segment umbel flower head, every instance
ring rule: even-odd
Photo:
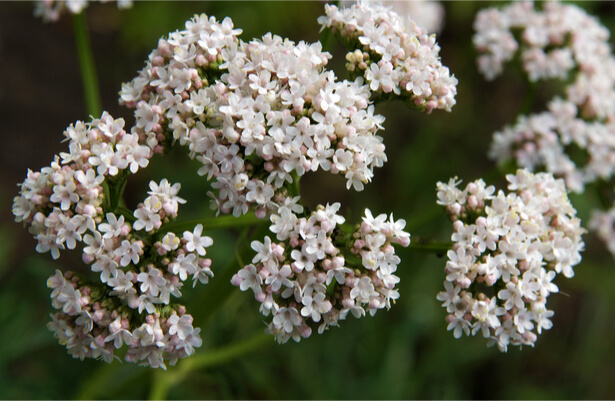
[[[218,23],[213,17],[198,15],[186,23],[186,29],[169,34],[168,39],[161,39],[138,77],[123,85],[120,102],[135,109],[136,125],[134,131],[147,137],[147,143],[157,152],[162,152],[174,142],[188,147],[189,155],[202,163],[198,173],[213,181],[212,207],[220,213],[245,214],[252,206],[260,217],[276,210],[290,198],[287,187],[306,172],[321,170],[344,175],[348,186],[360,191],[372,179],[374,167],[381,167],[387,159],[381,137],[376,134],[385,118],[375,113],[369,99],[370,91],[360,78],[355,81],[337,81],[333,72],[324,69],[331,55],[323,51],[320,43],[294,42],[268,33],[260,40],[245,42],[236,37],[242,30],[235,29],[229,17]]]
[[[336,326],[351,313],[357,319],[368,314],[373,315],[380,309],[389,308],[399,295],[396,285],[400,279],[394,274],[401,259],[395,254],[394,244],[405,246],[410,245],[410,235],[404,231],[405,221],[389,218],[384,214],[374,217],[370,210],[366,209],[362,224],[349,230],[343,226],[345,219],[337,213],[341,205],[336,203],[319,207],[309,215],[301,217],[302,207],[281,207],[277,214],[271,215],[271,231],[276,233],[277,242],[266,236],[263,242],[253,241],[251,245],[256,252],[251,264],[247,265],[232,278],[232,283],[243,291],[252,290],[257,300],[261,303],[260,310],[263,315],[272,317],[268,325],[268,332],[274,335],[278,343],[285,343],[291,338],[296,341],[310,336],[315,328],[320,334],[330,326]]]
[[[372,97],[396,95],[407,100],[417,108],[428,113],[435,109],[451,110],[455,103],[457,79],[451,75],[448,68],[442,65],[439,55],[440,49],[435,40],[435,35],[430,35],[407,17],[403,17],[378,2],[361,1],[351,7],[341,8],[328,4],[324,7],[326,15],[319,18],[322,29],[331,29],[341,40],[348,50],[346,67],[352,76],[359,76],[364,78],[373,93]]]
[[[453,247],[447,254],[445,290],[436,296],[447,310],[448,331],[452,329],[455,337],[480,333],[502,351],[506,351],[509,345],[534,345],[538,335],[552,326],[550,319],[555,312],[547,309],[547,297],[559,289],[552,281],[560,273],[569,278],[574,276],[573,267],[580,262],[584,244],[581,237],[584,231],[567,196],[564,181],[546,173],[533,174],[525,170],[518,170],[515,175],[507,175],[509,194],[488,185],[481,179],[468,184],[463,190],[457,187],[461,183],[455,177],[447,183],[438,182],[437,187],[438,204],[445,206],[453,224]]]
[[[198,329],[191,328],[192,319],[183,306],[171,304],[171,297],[181,297],[180,289],[186,279],[206,283],[212,274],[205,250],[214,241],[202,234],[203,226],[198,224],[193,232],[187,231],[180,236],[162,229],[162,225],[176,218],[179,204],[186,202],[178,196],[180,186],[163,179],[160,183],[150,182],[149,196],[133,212],[119,206],[118,191],[127,175],[147,166],[153,153],[137,134],[124,131],[124,119],[115,119],[106,113],[89,123],[77,122],[65,130],[69,151],[56,156],[53,163],[37,172],[29,171],[12,206],[17,222],[24,222],[38,242],[37,252],[50,252],[55,260],[60,256],[60,250],[82,248],[82,258],[100,278],[94,281],[69,272],[64,275],[59,271],[48,280],[53,306],[60,311],[54,315],[50,327],[75,358],[100,357],[109,362],[114,358],[113,350],[126,344],[129,349],[124,360],[154,367],[166,368],[165,359],[173,364],[177,359],[191,354],[201,343]]]

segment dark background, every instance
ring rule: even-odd
[[[169,389],[168,398],[298,398],[302,399],[463,398],[601,399],[615,397],[615,262],[595,236],[585,235],[587,249],[573,279],[556,278],[561,293],[550,296],[549,308],[555,310],[554,327],[540,335],[535,348],[512,348],[505,354],[487,346],[481,335],[457,340],[446,330],[445,313],[435,295],[442,289],[444,257],[402,250],[399,270],[401,298],[393,308],[359,320],[350,318],[324,334],[278,346],[272,339],[255,350],[222,363],[188,372]],[[45,281],[56,270],[84,270],[78,256],[65,251],[57,262],[35,252],[35,240],[12,218],[11,203],[29,168],[36,171],[52,162],[53,155],[65,150],[62,132],[72,121],[87,120],[70,15],[64,15],[58,23],[46,24],[32,15],[32,2],[0,2],[0,137],[5,142],[0,148],[0,393],[1,399],[148,398],[157,382],[177,374],[118,363],[72,359],[45,328],[51,308]],[[459,79],[457,104],[451,113],[437,111],[427,116],[394,102],[378,105],[378,111],[386,116],[384,136],[389,162],[376,172],[373,182],[360,194],[345,190],[345,179],[324,173],[307,175],[302,181],[302,196],[308,206],[340,200],[351,221],[357,221],[364,208],[406,219],[414,241],[419,237],[448,241],[452,228],[445,215],[435,204],[435,184],[456,175],[466,182],[486,176],[501,189],[505,182],[486,155],[493,132],[514,121],[528,87],[514,67],[490,84],[477,74],[471,39],[475,12],[491,3],[447,2],[445,30],[438,37],[443,61]],[[180,28],[194,13],[231,17],[246,41],[270,31],[293,40],[318,41],[317,16],[324,14],[322,2],[140,2],[122,12],[112,4],[92,4],[86,11],[105,110],[132,123],[132,113],[116,103],[121,83],[132,80],[161,35]],[[190,311],[207,311],[211,305],[199,302],[215,286],[231,293],[217,312],[212,310],[207,321],[198,321],[204,342],[196,356],[238,343],[265,328],[252,294],[240,292],[214,278],[213,285],[185,289],[182,301]],[[182,182],[181,196],[190,201],[180,209],[180,219],[208,214],[203,179],[195,174],[197,167],[179,150],[153,160],[151,166],[131,178],[126,196],[132,206],[144,198],[149,179]],[[213,230],[214,245],[210,250],[215,274],[222,276],[224,267],[232,260],[238,234],[232,230]],[[612,30],[615,26],[613,3],[584,3],[580,3]],[[590,196],[573,196],[573,202],[585,220],[594,205]],[[552,86],[539,92],[534,109],[539,111],[558,88]],[[338,61],[343,59],[343,52],[335,46],[331,50]],[[343,77],[343,61],[334,68]]]

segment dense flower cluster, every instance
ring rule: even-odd
[[[66,346],[69,354],[78,359],[91,358],[102,359],[109,363],[115,358],[114,351],[126,344],[128,348],[124,359],[128,362],[135,362],[147,366],[166,369],[165,359],[172,365],[180,358],[188,356],[194,352],[194,347],[201,347],[200,328],[192,328],[192,318],[182,306],[167,310],[164,316],[157,314],[149,314],[144,317],[141,324],[135,326],[133,314],[119,303],[117,298],[113,298],[103,286],[87,284],[75,274],[68,272],[64,275],[56,270],[56,274],[48,279],[47,284],[52,290],[51,298],[53,307],[60,311],[51,316],[52,320],[47,326],[53,331],[61,344]]]
[[[239,32],[228,18],[220,23],[202,14],[187,22],[185,30],[171,33],[168,40],[162,39],[139,76],[122,88],[121,97],[123,103],[136,108],[136,132],[148,136],[148,145],[160,151],[173,140],[189,147],[189,155],[204,164],[198,173],[214,180],[214,208],[220,212],[240,216],[254,206],[262,217],[269,211],[276,211],[288,196],[286,186],[307,172],[321,169],[346,176],[348,186],[360,191],[373,175],[373,168],[382,166],[386,159],[382,138],[376,134],[385,118],[375,114],[369,100],[369,89],[360,80],[337,82],[333,72],[323,69],[331,55],[321,51],[320,43],[297,43],[269,34],[258,40],[247,42],[239,41],[236,36]]]
[[[439,33],[443,28],[445,9],[439,1],[423,0],[383,0],[378,3],[390,8],[399,15],[403,17],[407,17],[421,27],[432,33]],[[343,7],[351,6],[361,0],[343,0],[338,3]]]
[[[20,196],[14,197],[13,210],[17,222],[23,221],[38,242],[37,252],[51,252],[54,259],[58,259],[61,249],[74,249],[86,231],[95,231],[97,220],[103,213],[102,207],[105,200],[108,204],[112,199],[105,198],[103,184],[106,178],[110,182],[120,179],[128,173],[136,173],[139,169],[147,166],[152,153],[148,147],[140,144],[138,134],[130,134],[124,131],[124,119],[115,119],[105,112],[100,119],[95,119],[89,123],[78,122],[70,125],[64,133],[69,146],[69,153],[60,153],[50,165],[37,172],[29,171],[26,179],[21,185]]]
[[[190,275],[194,282],[206,283],[212,274],[205,250],[214,241],[202,234],[203,226],[197,225],[193,232],[186,231],[181,238],[173,233],[159,231],[163,223],[175,219],[179,204],[186,202],[177,196],[180,184],[171,185],[165,178],[159,184],[151,182],[149,195],[133,213],[120,206],[116,187],[122,185],[127,175],[147,166],[153,152],[148,146],[142,145],[138,134],[124,131],[124,119],[115,119],[105,112],[100,119],[95,119],[90,123],[79,122],[68,127],[64,134],[69,142],[69,152],[60,154],[51,165],[38,172],[29,171],[26,179],[21,185],[20,195],[14,198],[13,211],[17,221],[23,222],[38,241],[37,252],[50,252],[55,260],[63,249],[75,249],[79,243],[83,243],[83,261],[91,265],[92,272],[100,273],[100,285],[96,285],[99,299],[109,303],[106,312],[101,309],[98,325],[100,329],[115,310],[112,305],[120,308],[132,324],[145,321],[144,310],[153,320],[158,318],[162,305],[170,305],[170,296],[180,297],[182,284]],[[68,292],[58,299],[70,299],[84,307],[94,307],[83,291],[90,293],[94,287],[79,292],[73,283],[73,293],[60,276],[49,280],[54,289],[62,287]],[[56,318],[66,322],[83,322],[87,320],[76,305],[66,306],[63,301],[57,301],[57,290],[52,297],[65,314]],[[93,344],[89,352],[72,350],[73,355],[96,357],[106,353],[104,341],[97,352]],[[79,340],[88,341],[91,323],[77,336]],[[164,365],[152,356],[147,359],[155,367]],[[73,338],[68,344],[78,341],[68,334],[58,335],[62,342],[68,336]],[[157,339],[160,350],[156,355],[162,355],[162,339]],[[137,362],[145,355],[140,350],[135,356]],[[168,350],[170,355],[179,355],[178,352]],[[197,344],[198,331],[193,335]],[[129,326],[123,329],[132,330],[137,328]]]
[[[35,3],[34,15],[42,18],[44,22],[57,22],[63,13],[68,12],[72,14],[79,14],[94,0],[37,0]],[[117,7],[123,9],[131,7],[133,2],[132,0],[117,0]],[[111,0],[98,0],[102,3],[106,3]]]
[[[337,213],[340,207],[339,202],[332,205],[321,206],[307,217],[297,217],[302,208],[281,207],[277,213],[271,216],[271,231],[276,233],[277,243],[266,236],[264,242],[255,241],[250,245],[257,252],[251,263],[234,275],[232,283],[244,291],[251,289],[261,304],[260,310],[263,315],[273,317],[268,325],[268,332],[274,335],[278,342],[283,343],[291,338],[298,342],[301,337],[308,337],[317,326],[319,333],[345,319],[350,312],[356,319],[368,313],[372,315],[379,309],[388,308],[399,296],[396,286],[400,279],[394,274],[400,261],[392,245],[409,246],[411,236],[403,230],[406,221],[389,219],[385,214],[374,217],[367,208],[361,225],[350,232],[343,231],[342,225],[345,219]]]
[[[480,332],[502,351],[506,351],[509,345],[533,345],[541,332],[552,327],[550,319],[554,313],[546,308],[547,297],[559,289],[552,281],[560,273],[569,278],[574,276],[573,267],[581,261],[580,253],[584,246],[581,236],[584,232],[574,209],[568,199],[564,182],[547,173],[532,174],[526,170],[518,170],[516,175],[507,175],[509,193],[497,191],[480,179],[467,185],[463,190],[457,187],[460,182],[455,179],[437,185],[438,204],[445,206],[453,224],[452,240],[454,245],[447,255],[445,290],[437,296],[447,310],[448,330],[453,330],[455,338]]]
[[[435,109],[442,109],[450,111],[455,102],[457,79],[451,75],[448,68],[442,65],[439,55],[440,48],[435,41],[435,36],[428,33],[412,21],[377,3],[361,2],[350,7],[340,9],[334,5],[325,5],[326,15],[319,18],[319,22],[324,29],[331,29],[344,43],[349,51],[346,56],[346,67],[352,75],[364,77],[372,91],[379,95],[394,94],[407,99],[418,108],[428,113]]]

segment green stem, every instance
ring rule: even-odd
[[[517,115],[525,115],[529,114],[532,108],[536,94],[538,85],[534,82],[530,82],[528,91],[521,106]]]
[[[191,372],[200,369],[222,364],[255,350],[273,338],[269,335],[259,332],[259,333],[241,342],[229,345],[213,351],[201,353],[178,362],[177,366],[170,368],[167,372],[155,371],[154,376],[153,385],[149,397],[150,400],[161,400],[166,399],[171,389],[186,379]]]
[[[86,106],[86,112],[93,117],[97,117],[101,115],[102,110],[98,82],[95,65],[86,23],[85,15],[83,12],[78,14],[73,14],[73,24],[77,51],[82,78],[84,94]]]
[[[443,242],[427,240],[422,238],[412,237],[412,240],[408,248],[414,250],[423,252],[434,253],[440,255],[442,255],[452,248],[453,244],[452,242]]]

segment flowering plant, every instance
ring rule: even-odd
[[[369,340],[355,344],[351,337],[374,329],[384,334],[395,319],[414,319],[412,327],[448,328],[454,338],[479,334],[502,352],[523,345],[540,349],[567,316],[562,299],[575,303],[577,280],[561,280],[587,274],[580,254],[591,245],[588,228],[613,245],[613,211],[597,211],[590,194],[596,189],[608,209],[612,170],[610,143],[610,52],[608,30],[578,7],[552,2],[539,6],[524,2],[478,12],[474,27],[479,70],[495,87],[507,61],[519,62],[532,90],[543,80],[549,89],[563,87],[539,114],[535,107],[523,109],[515,124],[496,131],[488,155],[499,166],[483,179],[473,179],[491,167],[477,157],[469,164],[465,147],[453,132],[481,129],[478,117],[466,125],[451,123],[466,96],[459,61],[427,26],[443,28],[442,7],[430,8],[440,23],[403,15],[401,6],[362,1],[322,5],[310,28],[321,39],[299,40],[272,27],[265,35],[234,19],[200,13],[165,31],[139,71],[116,83],[118,106],[98,107],[95,78],[83,69],[89,121],[75,121],[64,130],[65,144],[48,166],[29,170],[13,200],[13,216],[34,238],[36,250],[58,261],[46,275],[53,311],[48,327],[72,357],[124,361],[169,372],[153,374],[151,397],[162,397],[192,371],[264,346],[266,340],[302,342],[268,351],[281,356],[343,338],[347,345],[376,350],[381,346]],[[79,38],[84,20],[82,3],[67,3]],[[47,19],[59,14],[59,4],[44,11],[35,11]],[[242,341],[240,334],[258,324],[258,335]],[[407,108],[401,125],[389,110]],[[432,216],[427,205],[435,202],[446,210]],[[78,46],[83,66],[87,64],[87,46]],[[80,254],[83,264],[70,260],[70,253]],[[444,279],[444,291],[429,286]],[[509,192],[495,190],[505,180]],[[421,251],[445,258],[420,257]],[[471,179],[464,188],[458,176]],[[447,311],[435,312],[439,302]],[[481,343],[473,338],[462,344]]]

